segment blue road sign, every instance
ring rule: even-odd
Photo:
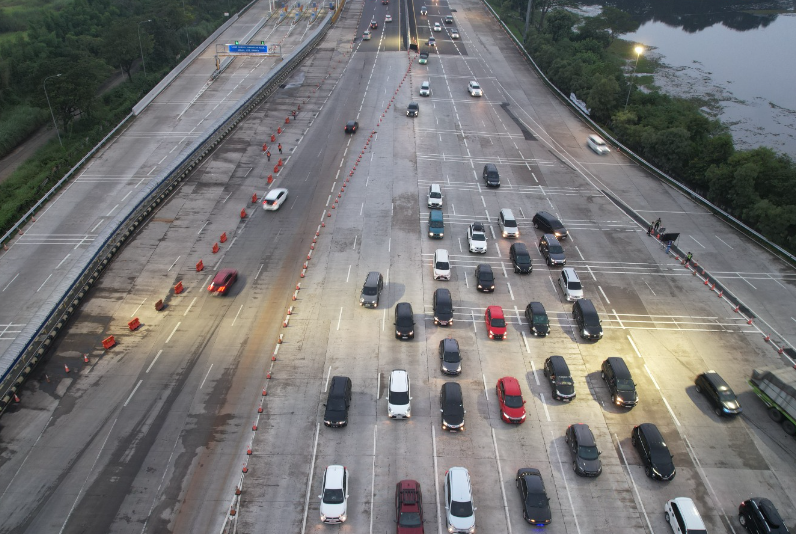
[[[229,53],[268,53],[268,45],[242,45],[229,45]]]

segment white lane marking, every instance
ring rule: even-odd
[[[331,195],[329,195],[326,202],[326,203],[327,208],[329,204],[331,199]]]
[[[694,236],[689,235],[690,238],[703,248],[707,248],[703,245],[693,237]]]
[[[93,233],[97,230],[96,229],[105,221],[100,221],[95,225],[96,226],[92,228],[90,232]],[[122,200],[124,200],[123,198]]]
[[[94,460],[90,469],[87,474],[85,479],[79,490],[74,502],[58,534],[62,534],[82,494],[86,484],[90,478],[100,456],[103,451],[113,429],[119,418],[115,418],[113,423]]]
[[[657,382],[649,369],[646,364],[644,366],[645,370],[652,381],[654,385],[658,391],[672,418],[677,426],[681,426],[679,421],[677,418],[668,402],[664,396]]]
[[[642,358],[642,356],[636,346],[630,334],[629,335],[628,333],[627,338],[631,345],[637,356],[637,357]]]
[[[465,270],[464,272],[466,287],[469,288],[469,284],[467,274]]]
[[[645,283],[650,291],[651,291],[654,296],[656,296],[656,294],[649,284],[645,281]]]
[[[330,366],[327,372],[327,375],[324,387],[323,392],[326,392],[328,387],[329,379],[330,379],[331,371],[332,367]]]
[[[383,309],[382,327],[382,331],[384,331],[386,327],[386,309],[387,308]]]
[[[149,373],[149,372],[154,365],[157,360],[163,351],[162,349],[160,350],[159,350],[152,362],[150,364],[145,372],[145,373]]]
[[[391,252],[391,238],[392,237],[388,238],[388,252]]]
[[[200,234],[205,227],[209,222],[210,221],[206,221],[202,226],[198,232],[196,233],[199,234]]]
[[[337,330],[339,330],[341,322],[342,315],[343,309],[343,307],[341,307],[338,319],[337,328]]]
[[[374,426],[373,435],[373,452],[372,469],[371,492],[371,496],[370,523],[370,534],[373,534],[373,518],[375,514],[373,508],[375,500],[375,477],[377,434],[377,430],[378,426]]]
[[[175,260],[171,265],[167,271],[168,272],[174,267],[181,257],[182,256],[178,256]]]
[[[482,374],[483,381],[485,394],[486,399],[488,402],[488,394],[486,381],[485,376],[486,375]]]
[[[521,331],[521,335],[523,339],[524,344],[527,352],[530,354],[530,349],[525,332],[523,331]],[[537,385],[538,383],[538,378],[537,380]],[[531,362],[532,364],[533,366],[533,362]]]
[[[474,329],[474,333],[478,334],[477,333],[476,322],[473,311],[471,311],[471,315]]]
[[[5,287],[3,290],[4,291],[10,287],[10,286],[19,275],[19,273],[17,273],[12,279]]]
[[[740,277],[740,279],[747,283],[749,285],[754,289],[756,290],[758,289],[745,278],[744,277]]]
[[[178,322],[175,326],[172,332],[168,337],[165,342],[166,343],[168,343],[176,332],[181,323],[182,322]]]
[[[540,384],[540,381],[537,374],[534,362],[532,360],[531,363],[532,373],[533,375],[537,386],[541,385]],[[525,337],[524,332],[523,333],[523,337]],[[527,347],[527,342],[526,345]]]
[[[492,429],[491,427],[492,439],[495,452],[495,458],[497,465],[500,482],[500,485],[504,508],[508,529],[508,533],[511,534],[512,532],[511,524],[506,497],[504,485],[504,480],[501,466],[499,458],[499,452],[497,446],[495,433],[494,426]]]
[[[598,285],[598,288],[603,296],[607,304],[610,304],[610,300],[607,297],[601,286]]]
[[[310,467],[310,470],[307,482],[307,489],[305,497],[304,514],[301,531],[302,533],[306,531],[306,527],[307,519],[311,488],[314,471],[315,461],[317,453],[319,430],[319,423],[316,423],[316,432],[314,440],[313,451]]]
[[[482,194],[481,197],[480,197],[482,201],[483,207],[486,208],[485,200]]]
[[[733,249],[733,247],[731,246],[723,240],[718,236],[716,235],[715,237],[720,241],[731,249]]]
[[[356,244],[358,236],[356,234],[355,237],[353,245],[352,250],[356,250]]]
[[[553,288],[553,292],[556,293],[557,293],[556,285],[553,280],[551,275],[548,275],[550,282]]]
[[[456,216],[455,211],[455,207],[452,202],[451,205],[450,203],[451,207],[452,215]]]
[[[570,506],[572,510],[573,516],[578,534],[581,534],[581,530],[580,530],[576,512],[575,513],[575,508],[569,488],[565,471],[558,448],[553,441],[553,449],[555,450],[558,461],[560,467],[562,479],[563,479]],[[551,433],[552,436],[552,430]]]
[[[230,197],[232,193],[231,191],[227,196],[222,202],[222,203],[226,203],[226,202]]]
[[[349,265],[348,272],[346,280],[346,283],[350,282],[349,281],[351,269],[352,265]]]
[[[361,206],[360,213],[359,215],[361,216],[363,212],[364,207],[364,203],[362,203]]]
[[[37,290],[38,293],[44,286],[51,277],[52,276],[52,272],[45,280]]]
[[[548,422],[551,422],[551,420],[547,406],[545,400],[543,393],[540,392],[539,396]],[[538,383],[538,378],[537,380],[537,385]]]
[[[434,423],[431,423],[432,437],[432,451],[434,467],[434,477],[435,491],[437,504],[438,532],[442,533],[442,519],[441,506],[444,501],[440,496],[437,456],[435,433],[435,427]]]
[[[242,310],[243,306],[241,305],[238,312],[237,311],[236,315],[231,324],[231,326],[235,326],[234,325],[236,321],[239,316],[239,315]]]
[[[616,318],[617,322],[619,322],[620,328],[625,329],[625,327],[615,310],[616,309],[612,309],[612,312]]]
[[[498,257],[502,257],[497,241],[495,244],[498,256]]]
[[[585,261],[585,259],[581,252],[577,246],[575,246],[575,248],[579,255],[581,259]]]
[[[55,269],[57,270],[71,255],[71,253],[70,253],[66,255],[56,267]]]
[[[510,283],[507,283],[508,290],[510,294],[511,300],[515,300],[515,298],[513,294],[513,292],[511,288]]]
[[[202,388],[210,373],[214,364],[211,364],[201,384],[199,389],[203,389]]]
[[[507,277],[507,273],[506,271],[505,264],[501,263],[501,269],[502,267],[504,277]],[[510,287],[509,285],[509,289],[510,291]],[[513,300],[513,297],[512,298]]]
[[[184,316],[188,316],[187,315],[196,301],[198,297],[194,297],[184,313]]]
[[[634,479],[621,444],[617,435],[615,433],[615,438],[616,438],[618,447],[622,456],[624,463],[627,468],[627,471],[637,497],[637,501],[639,505],[647,523],[650,532],[654,534],[649,518],[647,514],[637,486]]]
[[[127,406],[137,390],[140,386],[144,379],[140,379],[132,391],[123,405],[125,407]]]
[[[264,264],[261,264],[256,275],[255,274],[254,280],[257,280],[264,266]]]
[[[35,448],[37,444],[46,430],[48,429],[53,417],[51,416],[46,423],[39,434],[37,438],[26,454],[25,457],[7,486],[0,496],[0,501],[3,498],[24,466],[27,460],[31,453]]]
[[[130,317],[134,317],[143,304],[145,303],[147,299],[145,298],[133,312],[130,316]]]

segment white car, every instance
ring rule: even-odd
[[[364,40],[371,40],[371,33],[369,30],[365,30],[362,38]]]
[[[434,280],[451,280],[451,269],[448,251],[445,249],[436,249],[433,260],[433,274]]]
[[[456,28],[452,28],[450,31],[450,35],[451,39],[459,39],[460,36],[458,31]]]
[[[441,191],[441,188],[439,184],[431,184],[428,191],[427,196],[427,206],[430,208],[442,208],[443,198]]]
[[[436,46],[436,39],[432,36],[430,36],[428,40],[428,46]]]
[[[447,529],[449,533],[466,533],[470,534],[475,532],[475,517],[474,513],[476,509],[473,504],[472,491],[468,469],[462,467],[452,467],[446,472],[444,490],[446,515]]]
[[[272,211],[278,210],[288,195],[288,190],[284,188],[274,188],[267,193],[263,200],[263,210]]]
[[[435,22],[437,23],[434,23],[433,31],[436,32],[440,32],[442,31],[442,27],[440,23],[439,22]]]
[[[411,402],[410,383],[407,371],[399,369],[391,371],[389,380],[388,397],[388,416],[391,418],[411,418]]]
[[[702,519],[692,499],[685,497],[678,497],[666,502],[664,509],[664,516],[675,534],[706,533],[706,528]]]
[[[468,91],[471,96],[477,96],[479,97],[483,95],[482,89],[481,88],[479,84],[475,81],[470,81],[468,85]]]
[[[428,81],[424,81],[421,85],[420,90],[419,92],[420,96],[429,96],[431,95],[430,82]]]
[[[487,240],[484,227],[482,223],[474,222],[467,228],[467,235],[469,250],[470,252],[479,253],[487,253]]]
[[[572,301],[584,298],[583,288],[578,276],[573,267],[564,267],[559,277],[559,284],[567,301]]]
[[[587,144],[596,154],[601,155],[608,154],[610,151],[610,149],[602,138],[596,135],[590,135],[588,138]]]
[[[390,14],[387,14],[385,18],[385,22],[392,22],[392,18]]]
[[[347,518],[348,476],[348,471],[343,465],[331,465],[327,467],[323,477],[323,494],[318,497],[321,499],[320,506],[320,518],[323,523],[332,524],[337,524],[345,522]]]

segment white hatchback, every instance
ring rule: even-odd
[[[475,533],[475,511],[469,474],[468,470],[463,467],[452,467],[446,472],[444,488],[447,529],[449,533]]]
[[[450,280],[451,276],[451,270],[448,251],[445,249],[436,249],[433,260],[433,276],[435,280]]]
[[[320,518],[323,523],[332,524],[337,524],[345,522],[347,518],[348,476],[348,471],[343,465],[331,465],[327,467],[323,477],[323,493],[318,497],[321,499],[320,506]]]
[[[470,81],[468,85],[468,92],[469,92],[471,96],[479,96],[477,97],[483,96],[483,92],[479,84],[475,81]]]
[[[442,30],[442,28],[439,22],[435,22],[434,25],[433,30],[436,32],[441,32]]]
[[[267,193],[263,200],[263,210],[272,211],[278,210],[288,195],[288,190],[284,188],[274,188]]]
[[[410,384],[408,374],[405,370],[397,369],[391,372],[389,380],[388,395],[388,416],[391,418],[411,418],[411,402]]]
[[[596,135],[590,135],[587,140],[587,144],[596,154],[601,155],[608,154],[610,151],[610,149],[602,138]]]

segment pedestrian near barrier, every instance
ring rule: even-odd
[[[279,153],[282,154],[282,146],[280,142],[278,145],[278,147]]]
[[[661,224],[661,220],[659,217],[654,223],[653,230],[656,234]]]
[[[267,161],[270,162],[271,155],[270,151],[266,151]]]
[[[666,248],[666,254],[669,255],[671,250],[672,242],[670,239],[667,243]]]
[[[651,222],[648,228],[647,234],[651,236],[653,232],[653,229],[654,223]]]
[[[692,253],[689,251],[686,256],[685,260],[685,264],[686,266],[690,265],[690,264],[692,257]]]

